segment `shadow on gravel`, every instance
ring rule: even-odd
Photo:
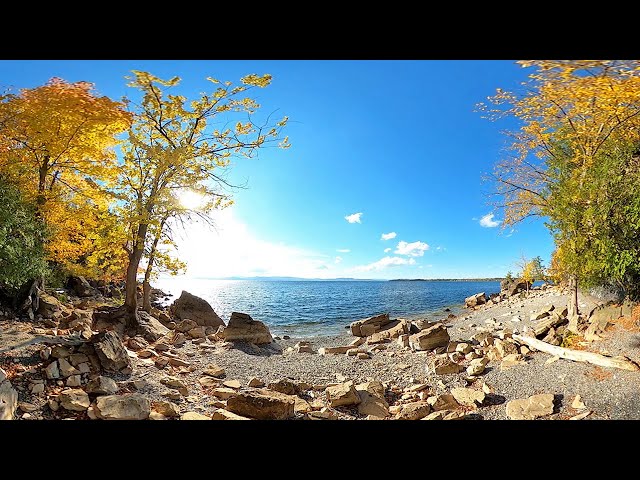
[[[554,397],[554,408],[553,413],[559,413],[563,406],[564,396],[564,394],[555,394]]]
[[[487,406],[491,406],[500,405],[504,403],[505,403],[506,399],[504,396],[491,393],[485,396],[485,401],[484,399],[483,405]]]
[[[467,414],[464,418],[464,420],[483,420],[484,417],[482,415],[475,413],[471,413],[473,414]]]
[[[640,335],[633,335],[629,342],[629,346],[633,348],[640,348]]]
[[[268,357],[274,355],[282,355],[282,351],[276,348],[269,346],[264,347],[260,347],[254,344],[243,342],[234,342],[234,348],[243,352],[249,355],[259,356],[263,356]]]

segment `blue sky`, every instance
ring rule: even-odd
[[[292,146],[289,150],[267,149],[257,159],[239,160],[228,174],[231,181],[248,185],[234,194],[235,205],[215,216],[218,227],[214,232],[194,224],[181,240],[180,253],[189,265],[188,275],[213,277],[267,275],[332,278],[337,277],[378,278],[459,278],[503,276],[521,256],[540,256],[548,263],[554,243],[540,218],[520,225],[513,231],[500,228],[501,212],[491,210],[488,195],[493,185],[482,182],[482,175],[491,172],[508,140],[500,131],[515,126],[507,121],[495,123],[482,118],[474,106],[499,89],[515,89],[529,72],[512,61],[438,61],[430,60],[408,61],[248,60],[110,61],[0,61],[0,84],[18,88],[39,86],[55,75],[69,81],[93,81],[99,93],[118,98],[132,93],[124,78],[132,69],[145,70],[164,78],[182,76],[181,93],[194,96],[210,87],[206,76],[235,81],[247,73],[272,73],[272,85],[255,93],[262,112],[291,118],[286,130]]]

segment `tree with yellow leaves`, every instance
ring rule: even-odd
[[[493,119],[509,116],[516,117],[522,124],[519,130],[510,133],[512,140],[510,156],[497,164],[494,175],[499,198],[498,206],[504,208],[505,216],[503,227],[509,227],[533,215],[546,216],[551,219],[550,227],[556,232],[556,244],[561,247],[562,255],[556,258],[566,261],[573,258],[569,277],[573,293],[570,304],[571,313],[578,314],[577,295],[578,279],[593,277],[594,268],[583,269],[585,254],[593,252],[599,242],[592,212],[597,193],[593,186],[596,169],[613,154],[620,158],[631,158],[618,153],[619,147],[637,144],[640,140],[640,62],[613,60],[543,60],[518,62],[524,67],[534,69],[520,94],[499,89],[496,95],[488,99],[496,108],[481,104],[481,109]]]
[[[288,139],[279,137],[287,121],[287,117],[270,124],[270,115],[263,124],[256,124],[251,117],[261,106],[247,94],[251,89],[267,87],[271,81],[271,75],[247,75],[236,85],[209,77],[207,80],[215,86],[215,91],[190,101],[185,96],[171,93],[171,89],[179,85],[180,77],[164,80],[146,72],[134,71],[129,86],[139,90],[142,96],[138,103],[129,103],[135,113],[134,121],[123,149],[123,163],[120,167],[117,194],[123,204],[122,211],[128,225],[126,293],[124,308],[129,322],[133,323],[137,317],[137,277],[142,260],[165,229],[169,218],[182,215],[187,209],[176,200],[179,193],[188,190],[200,195],[205,203],[198,209],[203,212],[229,205],[229,197],[222,191],[228,184],[223,174],[234,158],[255,156],[260,149],[274,142],[283,149],[288,147]],[[240,115],[246,119],[229,126],[233,118]],[[146,264],[154,266],[155,258]]]
[[[109,205],[111,200],[105,193],[105,187],[111,186],[117,175],[117,164],[114,148],[117,143],[117,135],[125,131],[130,124],[131,115],[125,110],[123,104],[96,94],[91,83],[85,82],[70,83],[58,78],[52,78],[46,85],[30,89],[23,89],[17,94],[8,94],[0,97],[0,173],[18,185],[26,200],[37,203],[39,216],[45,220],[49,228],[49,240],[45,246],[48,259],[73,272],[78,263],[92,255],[98,228],[105,234],[105,221],[110,215]],[[111,244],[110,249],[120,249],[119,245]]]

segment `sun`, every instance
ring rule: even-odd
[[[188,189],[183,189],[178,195],[178,199],[180,203],[184,208],[192,210],[202,207],[205,202],[205,197],[201,194],[195,191]]]

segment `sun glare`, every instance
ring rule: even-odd
[[[204,196],[201,194],[192,190],[185,189],[181,191],[178,195],[178,199],[180,203],[184,208],[189,209],[196,209],[200,207],[204,204],[205,200]]]

